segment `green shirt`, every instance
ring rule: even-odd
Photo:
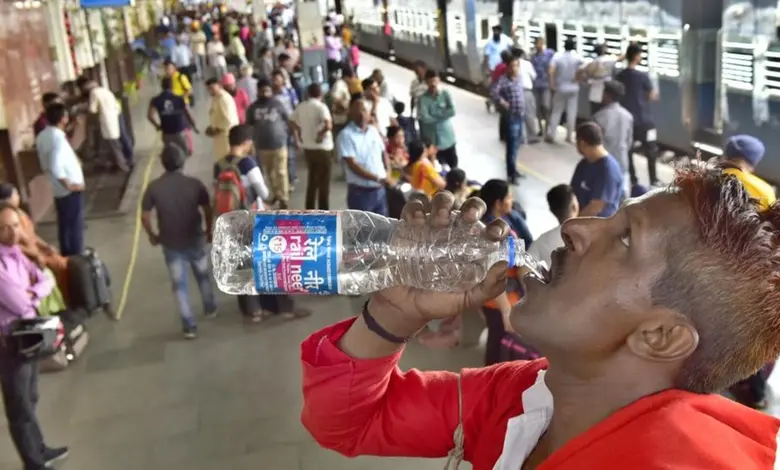
[[[448,91],[444,90],[440,90],[437,94],[433,95],[430,91],[426,91],[419,99],[418,106],[418,117],[420,125],[420,131],[422,139],[427,143],[435,144],[440,149],[447,149],[455,145],[456,141],[455,135],[452,126],[451,119],[455,114],[454,104]]]

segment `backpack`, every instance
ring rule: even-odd
[[[214,199],[214,215],[218,216],[225,213],[246,208],[246,189],[242,183],[240,171],[238,167],[239,158],[230,163],[227,159],[222,159],[217,164],[219,167],[219,173],[216,180]]]

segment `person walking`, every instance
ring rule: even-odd
[[[162,80],[162,91],[150,100],[147,112],[147,119],[155,128],[162,133],[163,144],[174,144],[180,146],[188,155],[192,155],[193,150],[192,137],[190,133],[190,127],[195,133],[199,133],[193,117],[184,99],[173,93],[172,79],[166,76]]]
[[[209,125],[205,131],[206,135],[212,138],[213,144],[213,158],[220,159],[229,152],[228,133],[231,128],[239,124],[239,117],[237,107],[234,98],[226,91],[222,87],[219,83],[216,78],[211,78],[206,83],[208,91],[212,98],[209,113]]]
[[[95,80],[82,76],[77,81],[77,86],[88,99],[90,113],[98,118],[102,140],[97,151],[105,150],[110,156],[117,168],[123,172],[129,172],[131,166],[126,157],[121,143],[120,110],[117,100],[113,93],[105,87],[98,86]]]
[[[329,202],[330,179],[334,145],[332,132],[333,128],[333,122],[330,111],[323,101],[323,95],[321,86],[315,83],[310,85],[307,91],[308,99],[299,105],[293,113],[291,120],[299,137],[300,146],[303,150],[308,169],[308,179],[306,191],[305,208],[310,209],[329,210]]]
[[[83,194],[85,182],[81,164],[65,133],[69,118],[65,105],[61,103],[53,103],[46,110],[46,119],[49,124],[36,138],[36,149],[40,165],[49,178],[55,205],[60,253],[64,256],[80,255],[84,250],[84,199]]]
[[[199,288],[206,317],[214,317],[217,313],[217,308],[207,252],[206,245],[211,239],[213,218],[207,188],[199,179],[185,175],[182,170],[187,156],[179,145],[169,144],[164,147],[160,157],[166,173],[150,183],[142,197],[142,225],[152,246],[161,245],[165,262],[169,272],[177,305],[182,323],[182,331],[185,338],[194,339],[197,334],[197,324],[190,305],[187,267],[191,269]],[[152,211],[156,212],[157,230],[152,225]]]
[[[552,107],[547,128],[547,142],[554,142],[556,137],[557,129],[564,112],[566,113],[566,141],[573,144],[575,126],[578,108],[579,92],[580,86],[578,80],[583,61],[576,51],[576,45],[573,39],[567,38],[564,44],[565,52],[555,55],[550,64],[550,89],[552,93]]]
[[[290,135],[290,112],[285,104],[274,95],[270,81],[261,79],[258,84],[258,100],[247,109],[247,124],[252,126],[254,143],[263,172],[267,178],[274,201],[281,210],[288,207],[290,182],[288,175],[288,143]]]

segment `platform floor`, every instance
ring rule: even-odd
[[[219,295],[220,318],[200,323],[200,337],[195,341],[182,340],[166,269],[159,249],[151,247],[144,236],[135,240],[135,212],[123,218],[90,220],[87,241],[104,257],[115,280],[115,296],[121,297],[129,265],[135,264],[128,287],[127,305],[118,324],[96,316],[89,325],[93,340],[85,356],[65,372],[42,377],[39,415],[49,444],[71,446],[71,457],[63,467],[78,470],[214,470],[218,469],[319,470],[442,469],[444,462],[370,458],[347,459],[318,447],[300,425],[301,386],[298,343],[316,329],[355,314],[359,303],[342,298],[301,298],[300,303],[316,312],[311,318],[298,322],[245,325],[239,316],[235,298]],[[451,89],[457,109],[455,121],[462,167],[472,179],[504,178],[503,147],[497,140],[497,116],[487,114],[482,98],[458,89]],[[520,161],[527,176],[516,190],[528,213],[531,230],[536,236],[556,223],[547,210],[544,193],[551,185],[568,181],[578,158],[572,146],[539,144],[521,149]],[[456,369],[480,365],[483,356],[477,348],[433,351],[411,344],[401,366],[425,369]],[[406,99],[411,72],[364,54],[361,67],[365,72],[381,66],[395,96]],[[186,172],[209,182],[213,160],[208,139],[196,136],[197,154],[187,163]],[[16,470],[20,468],[5,427],[0,422],[0,470]],[[150,126],[136,129],[140,151],[151,153],[155,143]],[[345,183],[334,183],[331,198],[333,207],[345,207]],[[301,207],[306,170],[299,164],[300,184],[292,199],[292,207]],[[200,99],[196,116],[203,129],[207,118],[206,99]],[[152,177],[160,175],[161,167],[155,161]],[[668,179],[671,171],[665,167],[661,174]],[[193,305],[199,304],[194,293]],[[647,174],[640,164],[640,174]]]

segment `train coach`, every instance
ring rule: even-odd
[[[756,172],[774,183],[780,183],[780,156],[771,151],[780,147],[780,42],[778,38],[778,2],[774,0],[624,0],[620,1],[586,0],[341,0],[339,8],[351,21],[361,47],[372,53],[405,64],[421,59],[453,80],[478,87],[482,82],[482,52],[494,25],[501,25],[505,31],[512,31],[517,44],[528,51],[537,37],[543,37],[550,48],[561,51],[566,38],[574,39],[579,54],[586,59],[594,58],[596,44],[605,44],[609,53],[618,54],[632,41],[644,48],[641,67],[650,74],[659,91],[660,100],[652,104],[659,146],[680,155],[689,155],[698,150],[706,157],[718,156],[724,140],[730,135],[747,133],[761,138],[770,150]],[[579,118],[589,119],[587,100],[588,86],[582,86]]]

